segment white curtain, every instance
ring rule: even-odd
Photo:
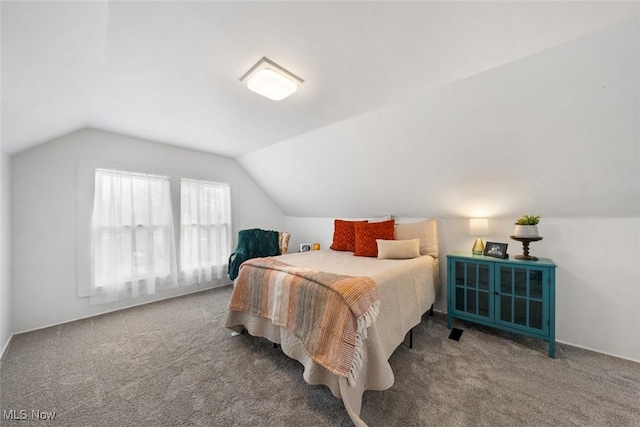
[[[195,180],[181,179],[181,269],[184,279],[187,284],[208,282],[213,280],[227,277],[228,269],[228,261],[231,251],[231,213],[230,188],[229,184]]]
[[[95,174],[95,190],[92,220],[92,269],[91,304],[98,304],[136,297],[147,294],[154,294],[156,290],[178,287],[176,259],[169,178],[144,174],[98,169]]]

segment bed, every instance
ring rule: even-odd
[[[394,376],[388,360],[392,353],[404,340],[407,333],[421,321],[422,315],[431,308],[435,300],[435,287],[438,283],[437,228],[435,220],[421,222],[419,227],[413,226],[408,234],[398,233],[396,224],[396,237],[411,237],[414,230],[419,230],[420,246],[420,255],[410,259],[380,259],[372,257],[355,256],[349,251],[324,250],[287,254],[276,257],[279,263],[311,270],[355,277],[369,277],[375,282],[379,299],[379,308],[376,319],[366,330],[366,337],[361,344],[358,366],[350,378],[336,374],[315,361],[300,339],[285,327],[278,326],[271,319],[239,310],[229,309],[225,323],[226,327],[238,333],[245,329],[252,335],[264,337],[273,342],[281,345],[282,351],[290,357],[299,361],[304,367],[304,379],[308,384],[325,384],[337,398],[341,398],[350,417],[356,426],[367,426],[360,416],[363,392],[367,390],[384,390],[393,386]],[[256,283],[256,288],[261,288],[261,284]]]

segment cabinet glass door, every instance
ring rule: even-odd
[[[547,270],[527,267],[516,267],[505,264],[499,264],[497,270],[495,303],[497,315],[495,320],[497,324],[507,325],[531,332],[547,334],[548,330],[548,307],[542,302],[547,301],[547,294],[549,290]]]
[[[484,319],[490,319],[493,315],[493,300],[490,296],[490,284],[492,280],[493,271],[490,264],[479,262],[465,262],[456,260],[453,265],[454,285],[454,291],[450,298],[452,298],[452,308],[454,312]]]

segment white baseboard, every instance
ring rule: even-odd
[[[14,335],[15,334],[11,334],[6,342],[3,347],[1,352],[0,353],[0,361],[4,355],[5,352],[7,348],[8,348],[11,341]]]
[[[640,360],[636,360],[631,358],[618,355],[606,352],[588,347],[567,342],[558,340],[556,340],[556,343],[562,343],[562,344],[582,349],[609,356],[637,363],[640,363]]]
[[[212,286],[183,293],[177,295],[169,296],[135,304],[101,312],[86,316],[80,317],[51,324],[30,329],[14,333],[13,335],[21,334],[43,329],[68,323],[76,321],[90,318],[127,309],[170,299],[184,296],[200,292],[206,291],[225,286],[230,286],[232,283],[227,284]]]

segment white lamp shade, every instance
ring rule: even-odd
[[[297,91],[297,83],[278,73],[270,69],[262,69],[249,79],[247,83],[248,89],[270,99],[277,101],[282,100]]]
[[[488,235],[489,231],[488,220],[487,218],[471,218],[469,222],[469,234],[475,236],[481,236]]]

